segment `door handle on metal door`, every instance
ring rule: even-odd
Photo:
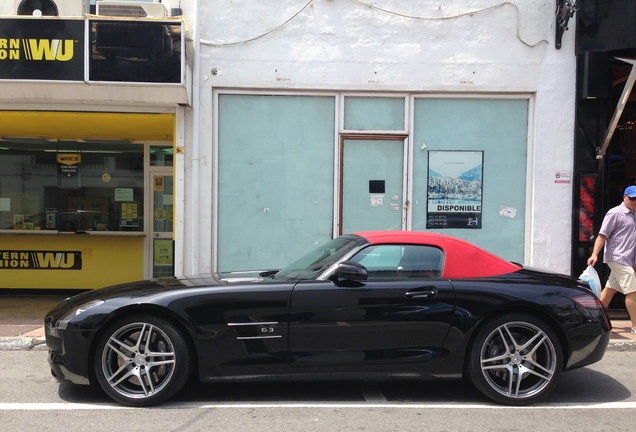
[[[420,288],[408,291],[405,295],[408,298],[416,299],[423,298],[429,298],[433,297],[437,294],[438,290],[434,287],[427,287],[423,288]]]

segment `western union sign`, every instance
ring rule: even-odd
[[[27,251],[23,250],[19,251],[0,250],[0,269],[48,270],[82,270],[82,261],[81,252],[77,251],[36,251],[38,250]]]
[[[8,18],[0,20],[0,79],[28,79],[67,80],[80,81],[84,80],[84,60],[85,20],[77,20]]]
[[[71,61],[74,55],[76,41],[72,40],[46,39],[0,39],[0,60],[20,60],[22,56],[27,60],[50,61]]]

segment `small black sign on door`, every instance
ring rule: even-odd
[[[385,193],[385,180],[369,180],[369,193],[374,194],[381,194]]]

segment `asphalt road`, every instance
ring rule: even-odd
[[[11,431],[156,431],[221,431],[234,432],[257,431],[473,431],[595,431],[633,431],[636,423],[636,352],[611,351],[599,364],[564,374],[557,389],[544,403],[531,407],[514,408],[499,406],[488,401],[469,386],[460,382],[340,383],[286,383],[256,384],[240,383],[193,386],[168,403],[150,409],[130,409],[113,403],[99,391],[88,387],[57,383],[48,372],[45,351],[0,351],[0,418],[2,430]]]

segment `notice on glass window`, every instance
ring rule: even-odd
[[[0,198],[0,211],[10,211],[11,209],[11,199],[9,198]]]
[[[154,242],[154,266],[173,266],[173,249],[172,240],[168,239],[156,239]]]
[[[132,188],[116,188],[115,191],[115,201],[121,202],[122,201],[133,201],[134,197],[134,189]]]
[[[139,227],[139,205],[137,201],[131,201],[127,202],[121,202],[120,227]]]
[[[482,225],[483,151],[428,151],[427,211],[426,229],[456,228],[461,229],[481,229]]]

